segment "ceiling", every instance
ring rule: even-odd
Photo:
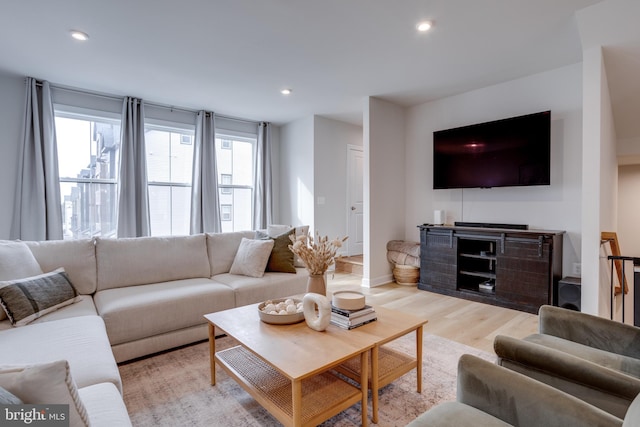
[[[582,47],[574,12],[600,0],[306,0],[35,0],[3,1],[0,23],[0,71],[44,79],[56,84],[112,94],[137,96],[153,102],[187,108],[212,110],[220,114],[281,124],[314,114],[361,124],[363,97],[376,96],[406,107],[582,61]],[[416,32],[416,22],[427,19],[434,21],[434,29],[424,34]],[[69,38],[70,29],[82,30],[91,36],[86,43]],[[291,87],[292,95],[282,96],[279,90]]]

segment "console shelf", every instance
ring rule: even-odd
[[[425,290],[529,312],[536,313],[542,304],[552,304],[552,291],[562,275],[562,251],[563,231],[510,229],[496,228],[419,225],[421,236],[421,265],[419,289]]]

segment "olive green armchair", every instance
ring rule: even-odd
[[[499,358],[498,364],[547,384],[581,399],[618,417],[623,418],[632,402],[640,392],[640,328],[579,312],[551,306],[542,306],[539,311],[539,333],[531,335],[521,340],[503,336],[496,336],[494,343],[494,349]]]
[[[411,427],[439,427],[444,426],[467,427],[502,427],[507,426],[536,427],[540,426],[551,427],[618,426],[633,426],[640,425],[640,398],[637,399],[624,420],[559,390],[521,374],[470,355],[464,355],[458,360],[457,401],[438,404],[407,425]]]

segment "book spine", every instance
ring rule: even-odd
[[[373,322],[377,320],[377,318],[373,318],[358,324],[352,325],[347,325],[343,323],[334,321],[332,318],[331,323],[332,324],[343,329],[345,329],[350,330],[364,325]]]
[[[353,318],[358,317],[372,312],[375,310],[371,307],[369,307],[359,311],[351,312],[339,309],[332,306],[332,312],[348,318]]]
[[[346,318],[339,316],[334,313],[332,313],[331,317],[332,321],[348,326],[358,325],[369,320],[378,318],[375,312],[372,312],[364,316],[359,317],[355,319],[351,318]]]

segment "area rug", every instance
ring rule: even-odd
[[[248,427],[280,426],[279,422],[264,409],[221,369],[217,370],[217,384],[211,387],[208,342],[196,344],[119,366],[124,388],[124,398],[134,427],[177,426],[202,426]],[[403,426],[431,407],[445,401],[455,400],[457,361],[463,353],[473,354],[490,361],[495,361],[495,356],[453,341],[433,335],[426,334],[423,341],[423,393],[416,393],[416,372],[412,371],[380,390],[379,411],[379,426]],[[323,423],[322,426],[361,426],[360,404],[359,403]],[[415,335],[411,334],[390,343],[393,348],[415,355]],[[217,340],[216,349],[221,349],[235,344],[231,338],[224,337]],[[371,413],[371,400],[369,399],[369,421]]]

